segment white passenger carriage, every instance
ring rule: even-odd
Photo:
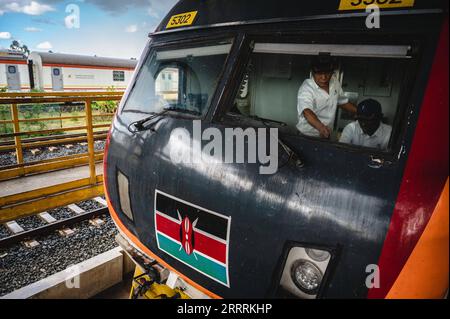
[[[0,50],[0,89],[6,88],[10,91],[30,90],[30,81],[28,65],[26,56],[21,53],[8,50]]]
[[[34,89],[48,91],[102,91],[112,87],[116,90],[125,90],[134,71],[137,61],[133,59],[122,59],[54,53],[35,52],[31,52],[27,59],[23,54],[8,50],[6,51],[0,51],[0,88],[6,88],[10,91],[18,91]]]
[[[136,60],[126,59],[105,58],[101,57],[63,54],[37,52],[33,52],[28,56],[28,61],[33,71],[34,85],[36,89],[48,91],[67,91],[106,90],[109,86],[119,90],[124,90],[130,80],[137,62]]]

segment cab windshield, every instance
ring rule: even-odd
[[[205,115],[207,111],[218,82],[227,57],[231,48],[231,43],[225,41],[193,46],[178,47],[174,50],[158,49],[150,51],[138,75],[136,82],[124,107],[122,112],[154,113],[168,108],[188,111],[194,114]]]

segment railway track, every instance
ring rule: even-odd
[[[13,221],[10,225],[4,224],[0,225],[0,244],[0,299],[4,296],[18,290],[37,283],[59,273],[65,274],[73,266],[85,262],[119,247],[115,240],[117,230],[108,212],[104,199],[100,197],[91,199],[49,210],[43,213],[30,216]],[[16,232],[11,231],[15,227]],[[105,279],[111,279],[109,275]]]
[[[54,135],[52,136],[36,137],[24,139],[22,140],[23,146],[22,144],[23,149],[35,148],[40,147],[61,145],[71,143],[84,142],[87,140],[86,133],[75,133],[77,134]],[[0,141],[0,153],[5,153],[10,152],[15,150],[15,145],[14,141]],[[94,140],[104,140],[108,131],[103,130],[101,131],[97,131],[93,133],[94,137]]]
[[[59,230],[62,236],[70,235],[73,231],[68,227],[86,220],[91,220],[94,225],[99,226],[102,224],[101,220],[95,218],[102,215],[108,214],[108,210],[106,202],[103,198],[99,197],[92,199],[105,207],[103,207],[87,211],[75,204],[71,204],[66,206],[67,209],[73,212],[74,216],[60,220],[58,220],[49,213],[45,212],[34,215],[39,217],[45,224],[44,226],[38,227],[25,231],[18,221],[11,221],[5,224],[5,227],[13,234],[4,238],[0,239],[0,249],[8,247],[21,242],[26,246],[31,248],[40,244],[35,238]]]

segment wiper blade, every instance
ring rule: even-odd
[[[177,107],[170,107],[165,109],[165,110],[170,111],[181,113],[194,115],[195,116],[201,116],[202,114],[201,112]]]
[[[288,157],[288,160],[284,164],[280,166],[280,168],[285,166],[286,164],[292,160],[297,167],[302,168],[304,165],[304,163],[300,156],[300,154],[296,152],[284,142],[282,138],[278,137],[278,142],[281,147]],[[274,123],[284,127],[285,126],[287,126],[287,124],[279,121],[262,118],[255,115],[254,116],[250,116],[251,119],[256,120],[262,123],[265,127],[269,127],[267,123]]]
[[[296,152],[291,148],[287,145],[285,143],[281,138],[278,138],[278,142],[287,155],[288,156],[288,160],[284,164],[280,166],[280,168],[284,166],[289,162],[292,160],[297,167],[300,168],[304,167],[304,162],[301,158],[300,154],[297,152]]]
[[[129,129],[130,132],[135,133],[135,131],[132,131],[130,128],[132,126],[134,126],[138,132],[144,129],[144,125],[145,123],[154,119],[165,115],[169,110],[170,109],[165,109],[160,112],[150,112],[151,116],[145,118],[141,120],[134,122],[129,125]]]
[[[256,120],[260,122],[265,126],[267,126],[267,123],[272,123],[277,124],[283,127],[287,126],[287,124],[283,122],[269,119],[262,118],[258,116],[254,115],[253,116],[249,116],[250,119]]]

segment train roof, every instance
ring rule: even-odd
[[[110,58],[94,56],[89,56],[70,54],[53,53],[43,52],[32,52],[28,58],[32,60],[39,56],[43,63],[77,65],[97,66],[114,67],[131,68],[135,68],[137,64],[137,60],[131,59],[126,59]]]
[[[22,61],[27,59],[25,55],[23,53],[11,50],[0,50],[0,60],[17,60]]]
[[[265,1],[255,0],[180,0],[172,9],[157,28],[154,33],[180,31],[195,28],[201,28],[250,24],[301,20],[350,17],[366,15],[365,8],[360,7],[350,9],[350,3],[356,3],[359,1],[345,0],[315,0],[311,1],[299,0]],[[400,8],[393,4],[391,8],[386,8],[382,7],[383,12],[391,12],[388,14],[407,14],[428,13],[448,11],[448,0],[409,0],[403,2],[412,4],[411,5]],[[191,13],[197,11],[195,19],[190,26],[174,28],[166,28],[174,15],[185,13]]]

